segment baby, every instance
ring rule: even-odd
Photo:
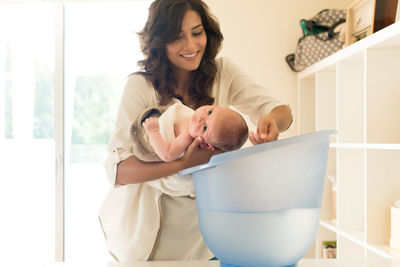
[[[200,147],[211,150],[218,149],[225,151],[229,151],[238,149],[246,142],[248,135],[248,128],[242,116],[237,112],[226,107],[209,105],[200,107],[194,111],[181,103],[172,105],[169,109],[178,107],[174,105],[179,105],[177,110],[182,109],[190,110],[192,115],[180,120],[175,121],[174,127],[175,139],[169,143],[163,138],[160,132],[160,128],[158,119],[153,117],[147,119],[142,123],[149,137],[149,141],[157,155],[164,161],[168,162],[176,159],[181,156],[188,146],[192,143],[195,138],[200,137],[202,141]]]

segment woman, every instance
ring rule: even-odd
[[[193,185],[191,179],[176,178],[176,173],[183,169],[207,162],[216,151],[204,150],[199,147],[200,141],[195,139],[181,158],[171,162],[142,162],[137,156],[132,154],[132,145],[129,135],[129,128],[132,121],[146,108],[173,104],[173,98],[178,98],[186,105],[195,109],[203,105],[233,106],[243,113],[249,115],[252,121],[257,124],[257,133],[249,133],[250,141],[255,144],[276,140],[279,134],[290,126],[292,119],[290,108],[266,94],[266,90],[252,82],[250,78],[230,61],[224,58],[215,59],[223,39],[218,23],[201,0],[156,0],[151,5],[147,22],[144,28],[139,34],[145,59],[139,63],[143,70],[128,77],[120,105],[115,130],[109,145],[110,154],[104,164],[109,178],[113,186],[103,204],[99,217],[106,237],[109,250],[116,259],[121,261],[144,260],[205,260],[214,257],[203,242],[198,226]]]

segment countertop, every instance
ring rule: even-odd
[[[363,260],[334,260],[304,259],[300,260],[296,267],[400,267],[400,259],[396,260],[386,259],[369,261]],[[106,267],[219,267],[219,261],[211,261],[206,262],[202,261],[192,262],[167,262],[156,262],[116,263],[109,263]]]
[[[53,265],[49,265],[49,267],[79,267],[83,266],[104,267],[219,267],[219,261],[155,261],[151,262],[120,262],[98,263],[94,262],[76,263],[57,263]],[[400,267],[400,259],[377,259],[365,260],[359,259],[337,260],[329,259],[331,260],[323,259],[302,259],[295,267]]]

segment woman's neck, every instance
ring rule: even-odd
[[[182,95],[182,97],[187,90],[190,78],[190,72],[184,71],[175,71],[176,82],[177,84],[176,93]]]
[[[192,72],[177,70],[176,72],[175,70],[176,83],[175,94],[180,96],[182,97],[184,101],[182,102],[187,103],[189,103],[190,102],[189,95],[190,86],[190,82],[192,78]]]

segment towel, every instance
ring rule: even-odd
[[[138,159],[148,162],[161,161],[158,155],[154,151],[153,147],[150,143],[149,138],[142,124],[146,118],[154,116],[159,118],[160,132],[163,138],[169,143],[175,139],[174,124],[186,118],[190,117],[194,114],[194,110],[184,105],[180,102],[177,101],[170,106],[154,108],[156,107],[150,107],[142,112],[133,122],[130,128],[130,136],[133,143],[133,152]],[[193,181],[191,176],[185,177],[179,177],[174,175],[147,182],[145,183],[157,189],[166,194],[173,196],[183,196],[187,195],[191,197],[195,197]]]
[[[154,151],[153,147],[150,143],[149,138],[142,124],[148,117],[157,117],[159,120],[160,134],[166,142],[171,143],[175,138],[175,134],[174,125],[180,121],[190,117],[194,114],[194,110],[186,106],[179,102],[178,102],[168,107],[163,107],[159,108],[151,107],[143,111],[132,124],[130,128],[130,136],[133,143],[133,152],[137,158],[143,161],[162,161]]]

